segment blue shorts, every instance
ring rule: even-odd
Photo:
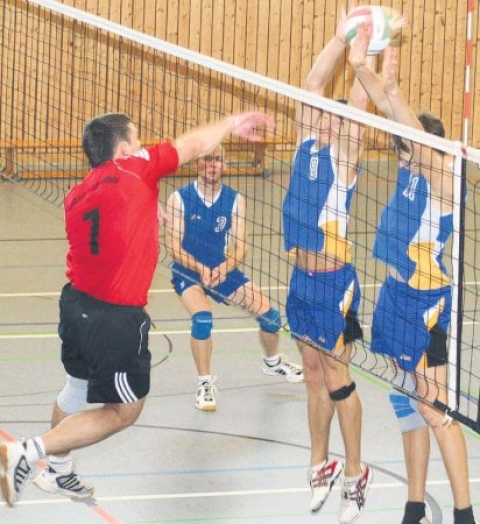
[[[206,295],[209,296],[218,303],[228,304],[227,298],[250,280],[240,270],[235,269],[228,273],[225,281],[213,288],[207,288],[201,284],[199,273],[183,267],[175,263],[171,265],[172,271],[172,278],[171,282],[173,285],[176,293],[180,296],[190,287],[194,285],[200,285],[204,290]]]
[[[446,342],[452,307],[451,286],[446,286],[440,289],[430,290],[417,290],[402,282],[398,281],[392,277],[388,277],[382,286],[373,315],[371,348],[373,352],[393,358],[402,369],[411,372],[416,370],[423,357],[427,356],[427,367],[433,367],[446,364],[448,356]]]
[[[336,347],[363,337],[357,315],[360,299],[360,291],[359,284],[355,269],[350,263],[338,270],[323,272],[307,272],[295,267],[292,272],[286,306],[286,312],[291,333],[295,338],[306,339],[328,351],[333,351]]]

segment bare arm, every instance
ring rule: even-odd
[[[191,255],[183,249],[182,244],[184,236],[184,214],[181,199],[175,191],[170,196],[167,202],[167,212],[170,218],[169,222],[165,225],[167,251],[172,259],[183,267],[190,269],[199,273],[201,277],[202,283],[208,285],[211,280],[211,270],[199,262]]]
[[[240,265],[243,261],[247,252],[247,240],[246,217],[246,200],[244,196],[238,193],[236,211],[232,217],[232,230],[231,235],[232,241],[232,245],[228,247],[227,256],[227,268],[229,272]]]
[[[345,32],[344,27],[346,16],[342,11],[340,23],[337,28],[335,36],[330,40],[317,57],[307,78],[304,87],[308,91],[323,96],[325,88],[332,79],[336,69],[338,62],[346,47]],[[297,133],[299,142],[301,142],[303,136],[308,135],[312,128],[318,127],[321,114],[321,110],[305,104],[298,103],[296,111]]]
[[[255,132],[255,128],[260,128],[273,129],[274,125],[273,121],[264,113],[253,111],[226,117],[217,122],[208,124],[193,130],[177,138],[174,143],[178,153],[180,165],[186,163],[210,152],[221,143],[224,138],[229,134],[247,139],[251,141],[256,141],[261,140],[262,136]]]
[[[247,240],[246,217],[246,199],[242,195],[238,194],[237,199],[237,206],[236,210],[232,215],[232,226],[230,234],[229,244],[227,247],[226,260],[218,266],[212,270],[212,286],[218,285],[224,281],[227,274],[239,266],[243,261],[247,252]]]
[[[341,124],[338,139],[338,150],[333,152],[339,154],[337,159],[339,176],[349,186],[355,179],[357,174],[358,166],[363,149],[365,130],[364,126],[354,121],[345,118]],[[366,111],[368,102],[368,96],[359,79],[355,78],[348,100],[348,104],[359,109]]]
[[[410,141],[409,143],[412,149],[412,157],[422,175],[426,177],[430,184],[432,193],[439,201],[439,206],[445,209],[450,207],[453,200],[453,177],[452,169],[447,166],[443,157],[437,152],[426,146]],[[396,80],[397,60],[397,50],[393,48],[389,48],[385,51],[384,84],[384,89],[388,98],[392,111],[394,120],[398,122],[423,131],[423,126],[416,114],[405,100]]]
[[[388,117],[393,119],[393,114],[388,97],[384,90],[383,80],[372,68],[368,62],[367,51],[371,36],[365,24],[360,24],[357,29],[357,36],[355,40],[351,45],[348,57],[350,63],[355,70],[356,76],[366,92],[379,111],[386,114]]]

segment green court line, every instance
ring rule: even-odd
[[[307,520],[311,520],[312,516],[304,511],[300,513],[262,514],[258,515],[254,514],[239,516],[228,517],[224,516],[220,517],[198,517],[163,519],[153,519],[137,521],[129,521],[124,524],[173,524],[206,522],[210,523],[217,522],[241,522],[247,520],[257,522],[264,522],[270,520],[277,522],[283,519],[296,519],[291,522],[297,522],[301,519]],[[369,509],[364,514],[372,513],[376,514],[397,511],[403,514],[404,506],[396,508],[374,509]],[[321,515],[326,518],[329,514],[333,518],[332,523],[336,518],[336,511],[328,511],[322,510]]]

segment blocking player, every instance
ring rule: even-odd
[[[346,235],[351,201],[356,187],[364,132],[360,124],[300,103],[297,108],[297,148],[289,186],[283,205],[284,244],[287,251],[295,253],[295,264],[291,276],[286,308],[289,325],[302,356],[305,383],[307,388],[308,417],[311,445],[311,465],[308,476],[312,494],[309,510],[317,511],[322,507],[337,478],[343,472],[338,520],[342,524],[348,524],[358,518],[364,507],[367,491],[373,475],[371,468],[361,461],[361,430],[362,408],[356,385],[349,372],[349,364],[354,340],[363,337],[358,318],[360,291],[356,271],[351,261],[351,245]],[[333,37],[317,57],[307,78],[306,89],[322,96],[346,50],[345,18],[342,18]],[[335,409],[338,415],[345,451],[345,464],[328,454],[331,424]],[[350,92],[348,103],[360,109],[366,109],[368,98],[360,83],[356,79]]]
[[[402,392],[394,390],[390,396],[402,433],[408,480],[408,497],[402,524],[430,524],[425,512],[425,486],[430,445],[429,427],[433,433],[440,449],[452,490],[454,502],[454,524],[475,524],[470,495],[466,444],[460,425],[432,406],[435,400],[447,404],[447,333],[451,312],[451,283],[443,261],[445,245],[452,233],[453,185],[452,159],[440,152],[394,135],[393,140],[398,160],[398,171],[395,191],[382,213],[373,248],[374,257],[388,266],[388,275],[382,286],[374,312],[371,349],[391,359],[397,371],[394,383],[402,389],[416,395],[425,402],[416,402]],[[397,82],[397,49],[390,47],[384,53],[383,79],[379,77],[365,62],[366,50],[371,36],[367,26],[361,26],[349,57],[358,78],[379,110],[393,120],[441,137],[445,136],[444,126],[438,118],[428,113],[415,114],[404,99]]]

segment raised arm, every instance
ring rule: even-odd
[[[379,111],[387,115],[388,117],[393,119],[393,114],[388,97],[384,90],[383,79],[373,70],[371,62],[368,62],[367,51],[371,36],[368,28],[366,24],[360,24],[357,28],[357,38],[352,42],[348,56],[349,61],[355,71],[356,78],[361,84],[368,95]]]
[[[342,11],[340,23],[337,28],[335,36],[330,40],[317,57],[305,82],[304,89],[317,94],[323,96],[326,85],[331,81],[336,69],[339,60],[344,52],[346,47],[345,32],[344,27],[346,16]],[[296,111],[297,134],[299,143],[302,138],[310,133],[312,128],[318,128],[321,115],[321,110],[305,104],[298,103]]]
[[[174,144],[179,156],[179,163],[183,164],[209,153],[222,142],[225,137],[230,134],[252,141],[259,141],[262,137],[254,130],[257,128],[274,129],[274,123],[265,113],[252,111],[226,117],[217,122],[208,124],[188,132],[175,140]]]
[[[435,150],[412,141],[408,141],[408,146],[411,150],[411,158],[416,165],[416,169],[429,181],[432,192],[439,200],[442,208],[447,209],[451,206],[453,199],[453,177],[452,168],[447,165],[443,156]],[[423,131],[432,132],[424,127],[416,114],[406,101],[397,83],[396,72],[398,67],[397,60],[397,50],[389,47],[385,52],[385,66],[383,71],[384,81],[384,89],[392,109],[393,119],[398,122]]]

